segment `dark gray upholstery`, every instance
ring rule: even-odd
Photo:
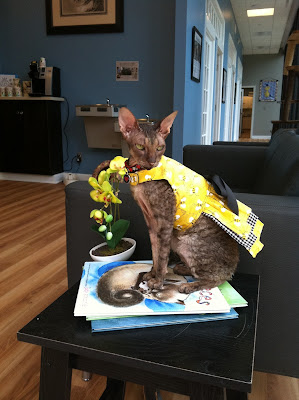
[[[83,265],[85,261],[92,261],[89,255],[89,250],[94,246],[104,241],[100,236],[90,228],[95,223],[89,216],[90,210],[97,208],[97,204],[91,199],[89,194],[92,188],[86,181],[78,181],[70,184],[65,188],[66,214],[67,253],[68,286],[70,287],[80,279]],[[136,249],[134,253],[134,259],[151,259],[151,249],[148,232],[142,213],[137,204],[132,197],[127,184],[123,191],[122,187],[120,197],[123,202],[120,209],[121,214],[121,218],[130,220],[130,226],[126,235],[136,240]]]
[[[299,197],[258,194],[253,192],[258,184],[258,178],[267,173],[263,168],[272,162],[281,164],[270,168],[279,174],[279,167],[284,171],[290,167],[293,172],[297,153],[299,155],[299,142],[291,135],[282,133],[278,140],[286,141],[281,147],[274,143],[275,155],[271,158],[270,153],[273,143],[268,146],[231,146],[227,145],[207,146],[185,146],[184,151],[184,160],[185,164],[203,175],[218,173],[238,192],[237,198],[252,208],[265,224],[261,239],[265,246],[254,260],[245,249],[240,248],[240,261],[237,271],[261,275],[260,297],[255,364],[256,370],[285,375],[299,377],[299,343],[298,338],[299,326],[298,299],[299,263]],[[89,260],[89,249],[102,240],[91,230],[92,222],[89,217],[89,212],[97,206],[90,198],[89,193],[91,188],[87,182],[74,182],[66,187],[67,264],[69,287],[79,280],[84,262]],[[121,217],[130,219],[131,225],[127,236],[137,239],[137,247],[132,259],[151,259],[151,252],[148,231],[141,212],[129,192],[129,187],[125,186],[121,191],[122,195]],[[290,179],[286,173],[288,182],[293,182],[294,187],[298,187],[298,178],[295,166],[295,175]],[[288,141],[290,141],[291,156],[280,156],[280,152],[289,148]],[[278,176],[281,187],[289,193],[290,189],[286,189],[282,177]],[[270,179],[270,184],[275,185],[275,179]]]
[[[299,136],[292,130],[278,130],[273,136],[269,145],[266,150],[264,163],[262,173],[259,173],[257,181],[254,188],[255,193],[271,194],[293,196],[299,196]]]
[[[285,375],[299,377],[299,343],[298,339],[299,325],[299,292],[298,288],[299,274],[299,248],[298,244],[299,232],[299,137],[294,130],[280,130],[274,134],[268,146],[248,146],[228,145],[206,146],[189,145],[184,147],[184,164],[201,174],[205,176],[219,174],[235,190],[237,199],[251,207],[265,225],[261,238],[264,248],[254,260],[242,247],[240,251],[240,259],[238,271],[249,273],[259,274],[261,278],[260,294],[255,365],[256,370]]]

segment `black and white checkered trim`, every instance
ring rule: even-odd
[[[250,226],[251,224],[251,230],[247,238],[243,238],[242,236],[238,235],[234,232],[228,228],[226,226],[213,216],[203,212],[203,214],[211,219],[219,226],[229,235],[241,245],[247,249],[249,251],[257,239],[257,236],[253,234],[253,231],[257,222],[258,218],[255,214],[251,212],[248,217],[247,221]]]

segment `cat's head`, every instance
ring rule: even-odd
[[[177,110],[159,122],[153,125],[149,124],[138,124],[137,120],[131,112],[131,111],[124,107],[119,110],[119,124],[123,137],[128,144],[130,153],[130,165],[139,164],[144,169],[150,169],[157,166],[166,149],[165,144],[165,140],[169,133],[172,125],[177,113]]]

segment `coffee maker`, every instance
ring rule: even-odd
[[[45,59],[42,58],[40,62],[34,61],[30,62],[30,70],[28,74],[31,79],[31,91],[30,96],[49,96],[58,97],[61,95],[60,84],[60,69],[56,67],[47,67],[45,63]]]

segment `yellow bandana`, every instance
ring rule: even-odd
[[[240,244],[246,248],[254,258],[264,245],[260,242],[260,236],[263,228],[263,224],[248,206],[238,201],[239,215],[234,214],[228,207],[225,198],[217,194],[212,185],[203,177],[183,165],[172,159],[162,156],[158,166],[149,170],[141,170],[130,174],[130,184],[135,185],[153,180],[159,180],[164,179],[168,181],[174,191],[176,199],[176,210],[174,224],[174,228],[180,230],[185,230],[191,227],[196,221],[202,213],[210,218],[223,229]]]

